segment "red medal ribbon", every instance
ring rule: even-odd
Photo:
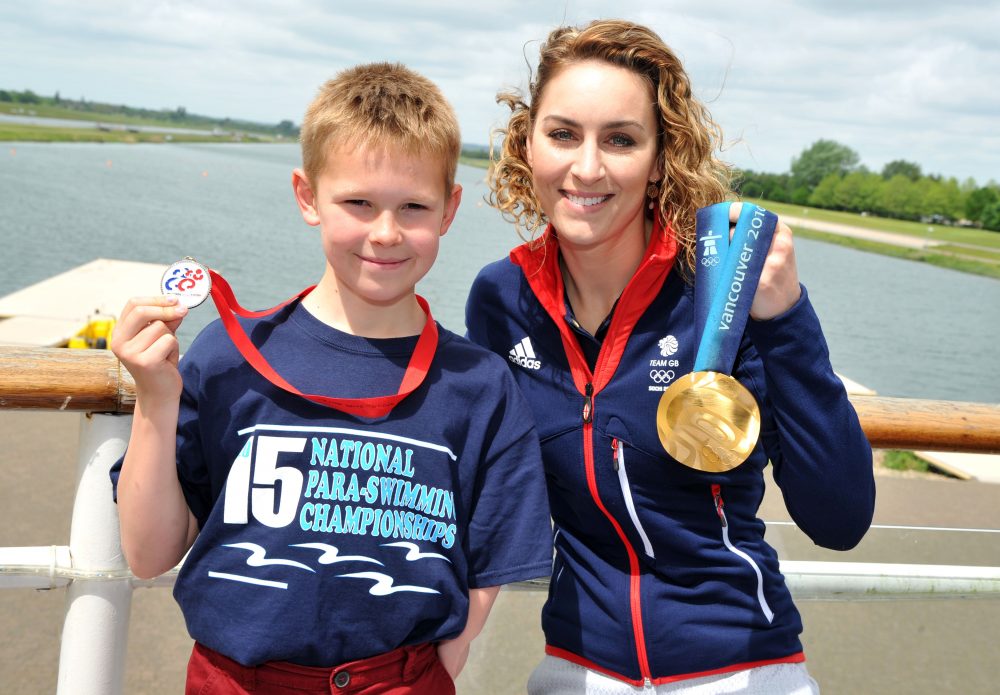
[[[260,311],[248,311],[239,305],[229,284],[216,272],[210,269],[212,298],[215,303],[227,332],[236,347],[247,362],[261,375],[276,387],[319,404],[361,417],[376,418],[385,416],[400,402],[422,384],[434,356],[438,342],[438,332],[428,304],[422,297],[416,295],[417,301],[427,318],[407,367],[398,391],[395,395],[366,398],[340,398],[304,393],[289,383],[274,370],[250,339],[234,314],[246,318],[256,318],[270,315],[293,301],[304,298],[315,286],[307,288],[295,296],[271,309]]]

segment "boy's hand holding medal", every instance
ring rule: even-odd
[[[133,377],[144,400],[152,398],[175,401],[181,391],[181,378],[177,368],[179,349],[176,332],[188,310],[202,303],[209,296],[211,281],[207,268],[190,259],[184,259],[168,267],[161,279],[161,296],[135,297],[128,301],[115,328],[111,343],[112,350]]]

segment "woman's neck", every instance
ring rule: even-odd
[[[560,266],[568,298],[577,322],[593,335],[610,312],[641,263],[652,226],[647,223],[644,235],[634,234],[614,239],[605,244],[586,248],[560,244]]]

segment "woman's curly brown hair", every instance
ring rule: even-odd
[[[541,47],[536,77],[529,85],[529,102],[517,91],[500,92],[497,102],[506,104],[512,112],[506,128],[495,131],[501,138],[499,152],[491,146],[490,194],[489,203],[516,225],[519,235],[533,237],[548,222],[534,192],[532,174],[526,158],[526,145],[545,86],[563,67],[583,61],[598,60],[633,71],[648,84],[657,101],[656,118],[659,127],[658,164],[663,177],[658,186],[657,206],[660,214],[676,232],[680,258],[688,271],[695,266],[695,213],[698,208],[725,200],[730,192],[731,168],[714,156],[722,140],[721,131],[703,104],[692,96],[690,82],[679,60],[654,31],[643,26],[622,20],[597,20],[582,28],[562,27],[553,30]]]

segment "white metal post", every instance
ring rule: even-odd
[[[78,482],[73,509],[70,548],[74,571],[95,572],[98,576],[77,578],[69,585],[62,635],[57,694],[62,695],[118,695],[123,692],[128,625],[130,614],[132,586],[127,576],[107,578],[128,569],[120,547],[118,515],[112,499],[108,473],[111,466],[124,452],[131,424],[131,416],[93,414],[84,417],[81,429],[78,466]]]

